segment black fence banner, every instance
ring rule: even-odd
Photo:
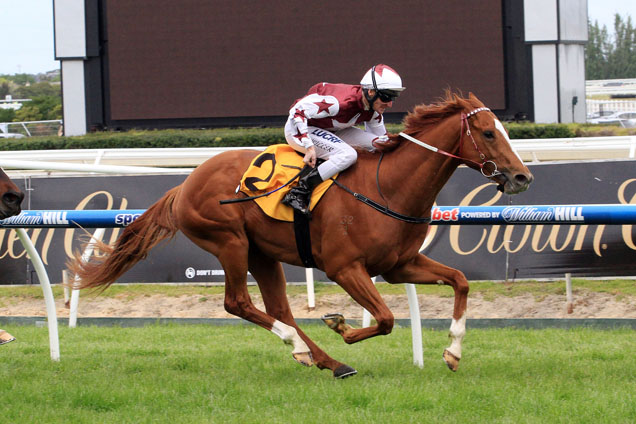
[[[535,225],[515,225],[480,225],[432,226],[422,249],[423,253],[438,261],[463,271],[470,280],[505,280],[561,277],[568,272],[578,276],[636,276],[636,232],[633,225]],[[613,204],[636,204],[636,167],[634,161],[601,161],[597,162],[546,164],[530,165],[536,180],[528,191],[515,196],[504,195],[478,173],[468,168],[459,168],[437,198],[438,206]],[[15,181],[27,194],[23,208],[36,210],[117,209],[146,209],[161,197],[166,191],[182,182],[187,175],[143,175],[139,176],[102,176],[36,177]],[[224,282],[224,273],[217,259],[200,249],[179,233],[175,238],[156,247],[145,261],[140,262],[121,278],[118,282]],[[36,228],[27,230],[46,267],[52,283],[60,282],[65,264],[76,250],[80,250],[95,229]],[[14,230],[3,227],[0,231],[0,264],[3,268],[0,284],[38,283],[37,277]],[[300,282],[305,280],[304,268],[285,265],[287,281]],[[106,229],[103,241],[112,243],[121,232],[121,228]],[[316,271],[315,278],[319,281],[329,281],[322,272]]]

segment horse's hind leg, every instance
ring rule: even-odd
[[[14,337],[10,334],[4,330],[0,329],[0,345],[8,343],[15,340],[15,337]]]
[[[295,328],[281,322],[257,308],[253,303],[247,289],[248,257],[249,243],[246,238],[238,237],[234,234],[220,233],[208,234],[209,239],[205,239],[195,235],[191,232],[183,232],[196,244],[203,249],[217,256],[225,272],[225,293],[224,306],[227,312],[258,325],[272,332],[281,338],[284,342],[293,346],[293,353],[295,358],[309,357],[310,350],[303,339],[299,337]],[[303,365],[311,366],[312,362],[308,362]]]
[[[466,318],[467,298],[469,290],[468,282],[462,272],[439,263],[419,253],[411,262],[382,275],[390,283],[438,284],[450,285],[454,289],[455,295],[453,317],[450,330],[451,345],[443,352],[443,358],[449,368],[453,371],[457,371],[462,350],[462,341],[466,331]]]
[[[270,258],[255,249],[250,249],[249,260],[249,270],[258,283],[266,309],[267,314],[275,318],[281,322],[296,329],[297,333],[310,349],[313,360],[318,368],[322,369],[326,368],[331,369],[335,378],[344,378],[356,374],[356,370],[333,359],[317,346],[298,326],[293,317],[286,293],[286,281],[281,263]]]

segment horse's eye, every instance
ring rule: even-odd
[[[486,138],[491,139],[491,140],[495,138],[495,136],[493,132],[489,130],[487,130],[483,132],[483,133]]]

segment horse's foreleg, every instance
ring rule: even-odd
[[[468,282],[462,272],[439,263],[423,255],[419,254],[410,262],[383,275],[387,282],[392,283],[435,284],[444,284],[452,286],[455,293],[453,317],[450,330],[451,345],[444,351],[443,358],[450,369],[456,372],[461,357],[462,347],[462,341],[465,334],[467,299],[469,288]]]
[[[394,316],[384,302],[368,274],[362,265],[358,263],[354,263],[329,277],[340,285],[354,300],[368,311],[376,320],[377,325],[359,329],[355,329],[344,322],[344,317],[339,314],[331,314],[323,317],[323,321],[331,328],[342,336],[346,343],[354,343],[372,337],[379,335],[385,335],[391,333],[394,323]]]
[[[310,350],[311,356],[308,356],[309,361],[313,360],[318,368],[322,369],[327,368],[331,370],[335,378],[344,378],[355,374],[356,370],[333,359],[317,346],[298,326],[293,317],[286,293],[286,281],[281,263],[266,256],[254,249],[250,249],[249,262],[249,270],[258,283],[266,309],[267,314],[283,323],[296,329],[298,335]],[[294,353],[295,360],[303,363],[302,352]]]

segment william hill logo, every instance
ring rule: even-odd
[[[67,219],[67,212],[61,211],[56,212],[42,212],[42,223],[45,225],[67,225],[70,223]]]
[[[502,212],[502,218],[507,222],[574,222],[584,222],[584,217],[582,213],[582,207],[572,206],[551,207],[545,210],[530,206],[525,207],[506,207]]]
[[[1,221],[2,225],[8,225],[15,226],[19,225],[32,226],[68,226],[69,224],[67,217],[68,212],[64,211],[49,211],[33,214],[23,211],[19,215],[8,218]]]

